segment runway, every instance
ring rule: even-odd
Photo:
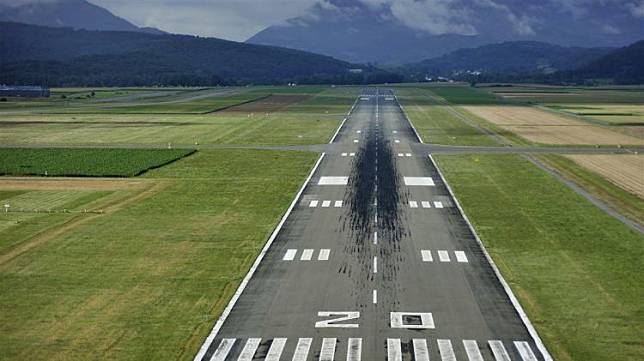
[[[331,145],[339,151],[323,155],[284,221],[226,311],[194,360],[290,360],[348,361],[467,360],[549,360],[547,353],[505,287],[451,195],[441,176],[411,127],[392,92],[384,89],[364,89]]]

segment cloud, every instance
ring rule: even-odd
[[[638,2],[627,3],[627,7],[632,15],[639,18],[644,18],[644,0],[641,0]]]
[[[517,15],[509,6],[498,3],[492,0],[473,0],[474,4],[480,7],[493,9],[502,13],[511,24],[515,32],[520,35],[537,35],[532,25],[538,21],[534,18],[527,15]]]
[[[619,34],[622,32],[617,27],[610,25],[607,24],[602,27],[602,30],[604,33],[614,35]]]

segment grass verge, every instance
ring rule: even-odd
[[[644,266],[644,237],[600,210],[557,180],[518,155],[450,155],[436,157],[447,178],[490,253],[522,303],[550,351],[557,360],[640,360],[644,350],[641,340],[641,331],[644,326],[644,315],[642,307],[644,277],[641,270]]]
[[[194,150],[178,149],[87,149],[69,148],[5,148],[0,150],[0,175],[22,176],[27,175],[70,176],[111,177],[126,177],[139,175],[147,171],[170,163],[194,153]]]

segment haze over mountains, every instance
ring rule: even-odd
[[[598,1],[574,0],[544,0],[538,1],[510,0],[319,0],[306,14],[267,28],[249,39],[249,43],[289,47],[328,55],[356,63],[376,62],[382,64],[405,64],[436,57],[458,49],[508,41],[541,41],[560,45],[590,47],[609,47],[624,46],[644,38],[644,3],[637,1],[610,0]]]
[[[63,0],[33,1],[23,2],[17,1],[0,1],[0,21],[21,23],[54,27],[70,27],[76,29],[111,31],[127,31],[144,32],[154,34],[160,34],[165,32],[154,28],[139,27],[101,7],[95,5],[85,0]]]

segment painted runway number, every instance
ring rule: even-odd
[[[322,311],[318,313],[318,317],[334,317],[329,319],[316,322],[315,328],[359,328],[359,324],[353,323],[340,323],[348,321],[360,319],[360,312],[326,312]]]

